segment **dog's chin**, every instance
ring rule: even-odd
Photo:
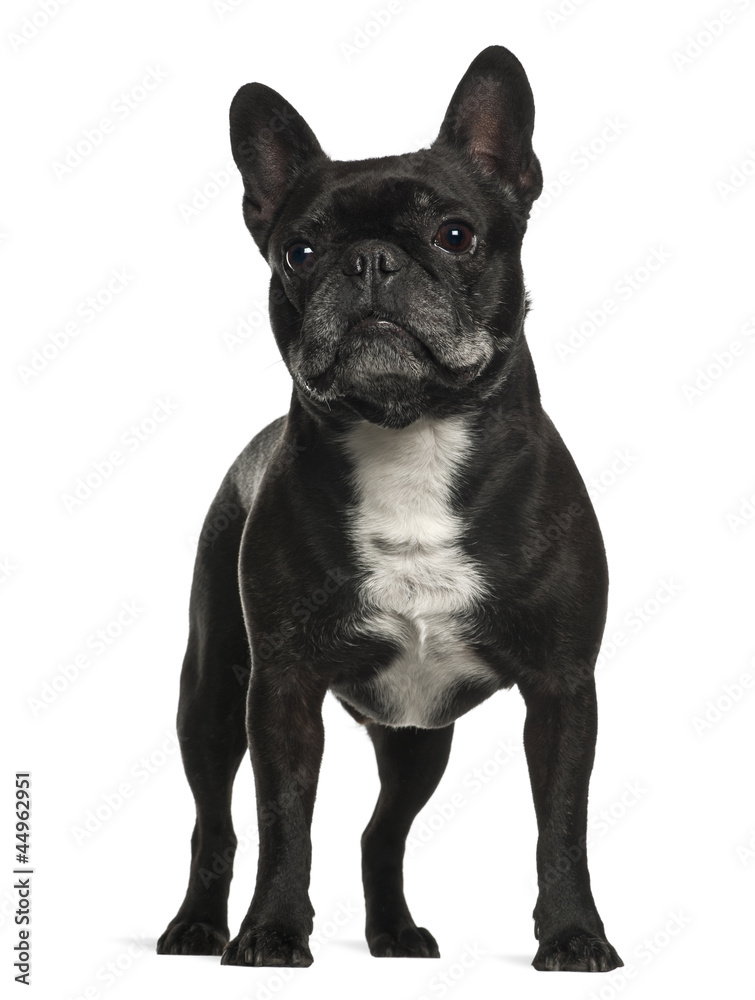
[[[328,366],[312,375],[300,373],[299,380],[312,398],[326,403],[339,398],[353,408],[370,415],[366,419],[389,426],[405,426],[425,413],[427,398],[434,388],[459,388],[468,384],[479,374],[482,365],[473,365],[463,368],[451,368],[442,364],[420,339],[403,327],[389,321],[371,319],[355,324],[340,343]]]
[[[429,351],[419,339],[402,327],[392,322],[371,319],[356,323],[341,340],[329,364],[321,371],[305,376],[306,385],[312,391],[323,395],[362,392],[370,393],[375,380],[405,379],[411,382],[419,382],[432,376],[432,359]]]
[[[428,373],[411,362],[404,364],[400,358],[383,359],[383,351],[370,348],[347,360],[335,364],[322,379],[307,381],[307,394],[311,400],[330,410],[335,400],[368,421],[388,427],[405,427],[426,413],[428,403],[427,396]]]

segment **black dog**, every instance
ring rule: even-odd
[[[230,110],[232,148],[244,182],[244,220],[272,270],[270,305],[273,331],[294,383],[290,412],[257,435],[228,472],[208,515],[209,526],[230,510],[244,512],[200,543],[191,598],[189,643],[182,672],[178,727],[185,770],[197,804],[189,885],[184,903],[157,945],[162,954],[221,954],[225,965],[310,965],[310,827],[323,745],[322,702],[329,689],[365,728],[374,744],[382,787],[362,840],[367,941],[372,955],[439,957],[436,940],[413,920],[403,895],[403,846],[413,820],[435,789],[447,763],[455,719],[499,689],[517,685],[526,702],[525,745],[538,823],[537,969],[607,971],[622,963],[606,936],[591,893],[585,849],[587,800],[597,723],[593,670],[605,620],[607,573],[601,536],[584,485],[563,442],[541,407],[536,377],[523,333],[527,301],[520,264],[520,246],[543,176],[531,146],[535,104],[519,60],[502,47],[490,47],[476,58],[459,84],[434,145],[415,153],[353,162],[330,161],[297,111],[274,91],[257,83],[241,87]],[[230,807],[233,778],[247,748],[251,752],[258,808],[260,851],[255,894],[237,937],[229,943],[227,903],[235,844]]]

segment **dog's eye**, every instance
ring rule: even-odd
[[[441,226],[435,236],[434,245],[450,253],[459,254],[472,251],[476,245],[476,236],[469,226],[461,222],[448,222]]]
[[[286,263],[290,270],[298,274],[311,266],[314,258],[314,251],[308,244],[301,242],[292,245],[286,252],[285,257]]]

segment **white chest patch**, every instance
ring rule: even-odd
[[[470,448],[465,418],[455,417],[440,420],[422,419],[401,430],[386,429],[364,421],[354,427],[344,442],[354,466],[357,503],[351,515],[350,532],[364,575],[361,591],[365,614],[357,629],[391,638],[402,650],[395,660],[372,681],[367,695],[381,721],[394,726],[427,726],[443,707],[444,701],[460,682],[476,680],[494,686],[495,676],[458,635],[460,621],[473,610],[487,592],[478,568],[458,543],[464,527],[451,505],[456,473],[461,460]]]

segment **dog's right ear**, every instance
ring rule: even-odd
[[[264,255],[269,235],[285,200],[298,178],[316,161],[327,159],[311,129],[294,108],[274,90],[260,83],[245,84],[236,94],[230,107],[230,133],[233,156],[243,178],[245,192],[243,202],[244,218],[249,229]]]
[[[523,209],[525,220],[542,189],[542,171],[532,146],[535,111],[533,95],[525,72],[519,60],[504,46],[489,46],[474,59],[455,91],[434,146],[450,146],[464,152],[482,173],[509,185]]]

